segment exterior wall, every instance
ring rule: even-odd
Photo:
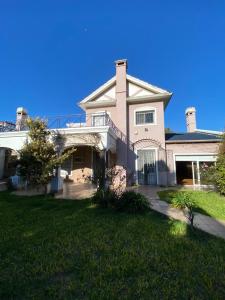
[[[195,142],[197,143],[171,143],[166,144],[167,157],[168,177],[168,184],[171,185],[175,185],[176,183],[176,179],[175,160],[175,155],[178,154],[208,154],[216,154],[218,153],[219,143],[211,142],[203,142],[199,143]]]
[[[27,141],[27,131],[22,131],[18,132],[14,131],[15,132],[4,132],[0,133],[0,147],[5,148],[9,148],[16,151],[21,149],[26,141]]]
[[[165,148],[164,115],[164,106],[163,102],[154,102],[150,103],[135,104],[129,105],[128,110],[129,113],[128,118],[128,124],[129,138],[132,143],[134,143],[134,151],[135,155],[132,154],[132,152],[129,152],[129,161],[130,173],[134,173],[135,181],[137,180],[136,167],[137,156],[136,153],[137,149],[151,148],[156,150],[156,157],[157,177],[157,181],[158,185],[166,185],[166,176],[165,165],[166,163]],[[139,110],[145,110],[148,109],[155,109],[155,124],[135,125],[135,112]]]
[[[119,128],[120,124],[120,118],[118,118],[117,107],[113,106],[112,107],[94,108],[87,108],[86,111],[86,122],[87,126],[92,126],[92,120],[91,115],[95,113],[104,112],[108,113],[110,117],[118,128]]]
[[[151,139],[155,140],[160,143],[163,148],[165,148],[165,141],[164,120],[164,107],[163,102],[151,102],[153,103],[149,103],[135,104],[129,105],[129,118],[127,121],[129,125],[129,138],[131,141],[133,143],[139,140],[146,139]],[[135,122],[135,111],[138,110],[142,110],[149,109],[147,108],[152,109],[152,108],[155,110],[156,124],[152,124],[136,125]],[[123,121],[122,117],[121,119],[121,123]]]
[[[158,169],[158,184],[165,185],[167,181],[166,176],[165,166],[166,162],[165,147],[164,117],[164,105],[163,100],[159,102],[153,102],[138,104],[129,104],[127,107],[127,112],[125,111],[121,112],[120,106],[107,107],[99,108],[86,108],[87,120],[87,125],[91,127],[91,114],[97,113],[105,111],[107,112],[112,120],[118,128],[122,131],[124,128],[124,122],[128,123],[127,124],[127,132],[128,138],[132,144],[144,139],[149,140],[148,145],[144,144],[138,144],[139,149],[143,148],[148,147],[149,143],[151,144],[151,147],[157,148],[157,152],[158,162],[157,161]],[[121,167],[126,166],[128,172],[127,177],[128,184],[133,184],[136,180],[136,164],[137,156],[135,152],[137,148],[132,149],[128,146],[127,151],[124,147],[124,143],[119,140],[117,142],[117,165]],[[155,114],[156,120],[155,124],[135,125],[135,110],[144,110],[149,108],[155,110]],[[128,152],[127,163],[123,156],[125,150]]]

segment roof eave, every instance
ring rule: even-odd
[[[162,93],[162,94],[166,93],[170,94],[171,92],[167,90],[163,89],[149,83],[137,78],[132,76],[128,74],[127,75],[127,80],[140,86],[141,87],[142,87],[152,92],[157,93]]]
[[[101,101],[81,103],[78,105],[83,109],[92,108],[105,107],[109,107],[116,106],[116,100],[109,100],[111,101],[104,100],[106,101]]]
[[[168,144],[187,143],[207,143],[205,142],[209,143],[214,142],[212,143],[217,142],[221,142],[221,139],[213,139],[209,140],[173,140],[169,141],[171,140],[166,140],[165,143]]]
[[[142,103],[149,102],[154,102],[163,101],[164,103],[164,107],[166,108],[172,96],[172,93],[167,93],[169,94],[161,94],[151,95],[139,97],[129,97],[127,98],[127,102],[130,104]]]

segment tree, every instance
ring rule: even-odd
[[[21,177],[25,179],[25,180],[28,185],[39,186],[39,185],[44,186],[46,194],[47,192],[47,185],[56,172],[57,168],[76,150],[72,149],[62,154],[61,155],[64,141],[63,137],[58,133],[53,134],[48,130],[45,122],[38,118],[34,119],[28,118],[27,121],[27,126],[29,131],[28,136],[28,140],[20,152],[20,158],[18,162],[18,172]]]
[[[165,127],[165,133],[173,133],[174,132],[171,128],[167,127],[166,129]]]
[[[216,163],[214,166],[208,167],[203,165],[202,169],[201,170],[201,176],[207,184],[214,184],[215,186],[222,195],[225,195],[225,134],[224,132],[222,139],[222,141],[220,145]]]

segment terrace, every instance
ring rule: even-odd
[[[93,128],[107,127],[120,139],[125,142],[127,137],[120,131],[106,112],[102,112],[101,114],[84,114],[86,113],[78,114],[52,116],[39,117],[46,122],[47,126],[50,130],[76,129],[81,128]],[[3,121],[0,122],[0,132],[6,132],[25,131],[27,130],[25,122],[26,122],[26,118],[21,118],[15,122]]]

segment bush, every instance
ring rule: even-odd
[[[143,212],[149,209],[150,205],[150,204],[147,198],[143,195],[139,193],[137,193],[133,191],[126,191],[121,194],[121,195],[117,200],[115,204],[115,206],[116,210],[126,212],[132,213]]]
[[[147,198],[143,195],[139,193],[137,193],[133,191],[126,191],[118,195],[116,192],[109,189],[105,191],[102,189],[98,189],[95,193],[92,198],[92,202],[100,207],[104,208],[108,208],[109,207],[113,208],[117,211],[132,213],[144,212],[150,208],[150,204]]]
[[[221,195],[225,195],[225,134],[224,132],[222,139],[219,149],[219,151],[217,159],[215,166],[212,166],[208,168],[203,166],[201,170],[201,178],[208,184],[214,184],[218,191]]]
[[[225,195],[225,154],[218,156],[217,163],[215,167],[216,169],[215,184],[217,188],[221,195]]]
[[[195,202],[190,193],[186,192],[178,192],[175,198],[172,198],[172,205],[177,208],[179,208],[183,210],[193,229],[193,227],[194,214],[193,210],[195,206]]]
[[[96,204],[101,207],[105,208],[109,207],[113,207],[117,201],[117,196],[115,192],[109,189],[108,188],[105,192],[103,189],[98,189],[94,194],[92,198],[92,202],[95,204]]]

